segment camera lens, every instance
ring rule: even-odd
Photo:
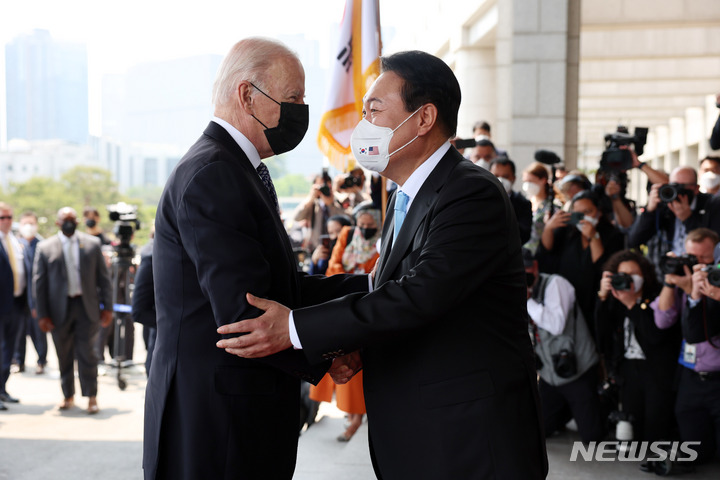
[[[676,185],[670,184],[665,184],[659,188],[658,193],[660,200],[665,203],[669,203],[675,200],[680,192]]]
[[[614,273],[611,278],[611,283],[612,287],[616,290],[631,290],[632,278],[631,276],[625,273]]]

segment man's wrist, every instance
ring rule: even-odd
[[[647,163],[643,161],[638,164],[637,168],[641,170],[643,169],[643,167],[647,165]]]

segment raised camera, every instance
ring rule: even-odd
[[[692,200],[692,191],[685,188],[684,184],[676,183],[669,183],[661,186],[658,191],[658,195],[660,200],[665,203],[669,203],[677,199],[679,195],[688,195],[688,201],[691,202]]]
[[[707,280],[711,285],[716,287],[720,287],[720,264],[716,265],[708,265],[701,270],[709,274]]]
[[[633,283],[632,278],[629,274],[625,273],[616,273],[611,276],[611,286],[616,290],[622,291],[627,290],[632,290],[631,284]]]
[[[577,225],[580,221],[584,219],[584,214],[581,212],[572,212],[567,222],[568,225]]]
[[[351,188],[361,186],[362,182],[361,178],[353,176],[354,175],[347,175],[344,180],[342,185],[341,188]]]
[[[685,255],[680,257],[675,257],[665,256],[660,259],[659,265],[660,271],[664,274],[685,275],[684,266],[687,266],[692,272],[692,268],[697,262],[697,257],[693,255]]]

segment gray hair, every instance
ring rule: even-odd
[[[278,58],[289,57],[299,60],[298,56],[282,43],[276,40],[262,37],[249,37],[236,43],[224,59],[219,69],[214,83],[212,95],[212,102],[215,107],[227,105],[241,81],[249,81],[266,91],[266,72]]]

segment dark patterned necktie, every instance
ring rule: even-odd
[[[264,163],[260,162],[259,166],[256,169],[264,185],[268,191],[272,199],[276,209],[276,210],[280,216],[279,204],[276,192],[271,178],[267,167]]]

